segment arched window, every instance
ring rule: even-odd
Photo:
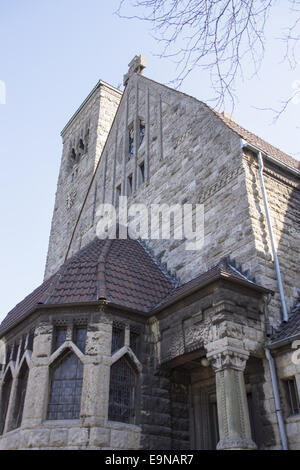
[[[6,418],[9,402],[12,385],[13,380],[12,375],[10,369],[9,369],[4,379],[2,386],[0,401],[0,435],[3,433],[5,425]]]
[[[13,413],[13,421],[11,429],[19,428],[21,425],[23,414],[27,385],[29,372],[29,369],[26,361],[24,361],[22,366],[18,377],[16,395],[14,412]]]
[[[110,375],[110,384],[109,407],[108,416],[109,420],[133,424],[135,423],[136,415],[136,396],[137,374],[134,366],[127,356],[123,356],[111,366]]]
[[[78,419],[80,414],[81,397],[82,391],[83,369],[83,365],[76,355],[70,351],[68,351],[54,363],[51,369],[51,373],[50,394],[48,408],[47,419],[52,420],[74,419]]]

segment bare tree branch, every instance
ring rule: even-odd
[[[153,35],[161,47],[158,56],[171,59],[176,65],[176,75],[170,82],[175,88],[179,88],[192,71],[199,68],[210,72],[211,82],[215,94],[214,103],[217,108],[222,108],[229,98],[233,110],[235,98],[235,83],[242,78],[245,71],[249,72],[251,68],[252,75],[257,74],[264,58],[265,31],[267,22],[272,8],[278,0],[121,0],[116,14],[122,18],[142,20],[151,23]],[[286,26],[280,38],[285,43],[285,51],[283,59],[292,69],[297,63],[297,49],[300,43],[300,0],[284,0],[287,11],[293,12],[293,23]],[[294,98],[292,97],[281,103],[280,110],[272,109],[277,120]],[[125,10],[131,6],[137,14],[132,15],[126,14]]]

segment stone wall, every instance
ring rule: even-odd
[[[139,449],[141,432],[139,424],[130,424],[108,420],[110,369],[114,359],[111,349],[112,333],[112,323],[115,319],[115,314],[105,313],[81,308],[69,310],[63,309],[45,311],[36,318],[35,333],[33,351],[25,351],[25,356],[14,361],[10,361],[6,368],[0,376],[0,387],[9,367],[12,373],[13,382],[3,435],[0,438],[0,449],[55,449],[59,448],[72,449]],[[47,420],[47,412],[50,388],[51,366],[63,357],[65,351],[71,351],[77,356],[83,365],[83,384],[79,418],[70,420]],[[24,360],[28,362],[29,372],[24,408],[21,425],[18,429],[12,429],[12,418],[16,404],[16,386],[19,372]],[[74,324],[87,324],[87,335],[85,353],[81,352],[71,340],[70,333]],[[68,330],[66,340],[57,350],[53,350],[54,325],[67,326]],[[129,322],[120,316],[116,320],[125,320],[127,330],[129,324],[136,325],[134,321]],[[8,341],[14,340],[14,330],[9,333]],[[129,339],[129,334],[125,334],[125,342]],[[123,353],[121,349],[118,353],[121,358]]]
[[[185,240],[145,240],[149,249],[169,270],[183,281],[187,281],[228,255],[261,284],[277,292],[278,290],[258,174],[258,165],[255,156],[250,152],[241,149],[241,139],[232,131],[205,105],[193,98],[134,74],[130,79],[126,88],[117,114],[105,145],[105,132],[100,132],[101,116],[98,121],[98,135],[99,145],[90,165],[83,159],[82,163],[86,176],[73,186],[80,196],[69,211],[65,211],[65,191],[58,190],[46,272],[53,272],[62,262],[88,185],[93,173],[92,167],[99,158],[103,146],[101,161],[82,213],[72,244],[69,257],[96,236],[98,219],[96,210],[101,202],[116,204],[116,187],[121,187],[121,195],[128,195],[128,203],[143,203],[149,208],[153,203],[178,204],[204,204],[204,246],[195,252],[186,250]],[[299,179],[274,165],[266,164],[265,181],[289,310],[296,298],[299,284],[299,274],[296,270],[300,260],[299,195]],[[274,327],[281,321],[279,296],[277,294],[269,306]],[[134,153],[129,157],[128,146],[129,129],[133,126],[135,135]],[[138,127],[141,119],[145,124],[145,136],[139,147]],[[69,188],[69,183],[62,164],[59,186]],[[107,133],[115,107],[109,100],[108,111],[111,118],[107,120]],[[144,164],[144,182],[141,181],[140,164]],[[132,192],[128,187],[128,178],[132,175]],[[66,129],[70,133],[77,120]]]
[[[265,161],[264,177],[273,229],[275,244],[277,250],[288,311],[292,309],[299,294],[300,284],[300,275],[299,271],[300,257],[300,186],[299,177],[294,176],[281,168]],[[259,179],[257,159],[252,152],[246,151],[243,160],[245,169],[251,228],[253,232],[254,248],[249,254],[247,266],[255,277],[258,283],[272,290],[276,293],[269,307],[271,319],[274,327],[278,326],[282,319],[280,312],[281,307],[273,255]]]
[[[147,246],[170,271],[177,274],[184,282],[219,261],[221,257],[230,254],[246,267],[250,252],[254,250],[254,243],[250,220],[240,140],[218,117],[203,104],[192,98],[163,86],[135,74],[130,80],[124,93],[118,113],[104,150],[99,168],[95,180],[99,186],[96,196],[91,192],[86,203],[70,254],[77,252],[81,239],[81,246],[90,241],[96,234],[97,219],[91,227],[94,207],[103,202],[110,203],[116,201],[116,188],[121,185],[123,195],[128,195],[127,177],[133,175],[133,192],[129,197],[129,203],[143,203],[150,207],[153,203],[180,204],[204,204],[204,218],[205,236],[203,249],[196,251],[186,251],[185,240],[146,240]],[[145,119],[146,133],[143,142],[132,157],[128,159],[128,128],[140,118]],[[138,167],[143,161],[145,169],[145,182],[140,184],[138,178]]]

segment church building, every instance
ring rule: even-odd
[[[238,125],[232,116],[218,112],[195,98],[156,82],[142,75],[146,65],[144,56],[135,56],[124,74],[124,92],[100,80],[62,130],[62,155],[43,283],[10,311],[0,326],[0,449],[198,450],[249,449],[300,449],[300,162]],[[133,207],[140,210],[139,227],[152,227],[135,237],[123,217]],[[103,220],[113,221],[106,235],[101,230]],[[190,222],[191,227],[182,226],[182,220]]]

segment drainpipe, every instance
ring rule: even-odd
[[[266,347],[265,349],[266,357],[269,363],[273,393],[275,401],[275,406],[280,436],[281,441],[283,450],[288,450],[288,446],[284,423],[281,406],[280,401],[279,391],[274,359],[269,349]]]
[[[263,172],[264,166],[261,151],[258,151],[257,155],[259,164],[259,174],[264,203],[267,220],[270,237],[271,241],[275,267],[278,284],[279,291],[281,302],[282,307],[283,319],[284,322],[288,322],[288,315],[285,298],[282,281],[279,263],[274,238],[272,226],[269,209],[267,196],[264,183]]]

